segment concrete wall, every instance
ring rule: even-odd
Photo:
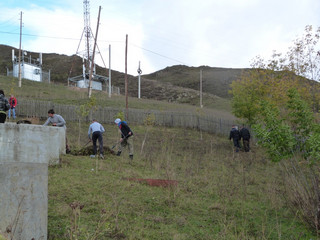
[[[65,152],[65,132],[64,128],[42,126],[36,125],[5,123],[0,125],[0,223],[0,234],[6,236],[10,239],[28,240],[33,239],[47,239],[48,192],[48,163],[58,163],[60,154]]]

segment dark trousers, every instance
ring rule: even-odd
[[[103,140],[102,135],[100,131],[95,131],[95,133],[94,131],[92,135],[93,147],[94,155],[96,155],[97,151],[97,146],[96,144],[98,139],[99,143],[99,148],[100,154],[103,154]]]
[[[249,140],[244,140],[243,138],[243,144],[245,152],[249,152],[250,148],[249,144]]]
[[[238,152],[241,147],[240,146],[239,139],[237,139],[233,138],[233,141],[236,152]]]
[[[1,112],[0,115],[0,123],[5,123],[7,115],[5,113]]]
[[[238,148],[240,148],[240,146],[239,139],[233,139],[234,146]]]

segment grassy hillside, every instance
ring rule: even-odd
[[[68,87],[62,84],[53,84],[41,83],[23,79],[21,88],[18,87],[18,79],[16,78],[0,76],[0,89],[4,90],[6,95],[8,96],[12,93],[18,98],[23,98],[52,101],[58,103],[70,104],[77,105],[82,104],[87,101],[87,89],[81,89],[73,87]],[[159,100],[149,99],[139,99],[135,97],[129,97],[129,108],[148,109],[183,111],[194,112],[199,111],[199,105],[193,106],[187,103],[192,100],[195,102],[200,100],[195,98],[191,98],[187,91],[181,89],[181,93],[176,97],[179,97],[179,101],[172,100],[171,102],[164,98],[160,98]],[[207,111],[216,114],[225,114],[231,117],[230,110],[230,104],[229,100],[224,99],[210,95],[205,95],[203,102],[205,107],[202,111]],[[100,106],[109,106],[125,108],[125,97],[122,95],[114,95],[110,98],[108,97],[108,93],[103,91],[93,91],[93,95],[97,100],[97,104]],[[156,87],[153,91],[154,92],[158,91]],[[192,89],[188,91],[192,93]]]
[[[235,154],[231,143],[228,139],[190,129],[166,128],[155,126],[143,126],[131,125],[134,135],[134,160],[130,163],[127,150],[119,158],[106,150],[104,159],[91,159],[87,156],[71,155],[62,156],[61,165],[49,167],[48,200],[48,239],[200,239],[317,239],[317,235],[308,228],[286,204],[286,195],[282,171],[278,164],[272,163],[264,156],[264,151],[252,144],[252,152],[246,153],[242,152]],[[87,99],[87,91],[74,88],[69,88],[62,84],[46,84],[29,81],[22,81],[22,88],[17,88],[17,78],[0,77],[0,87],[8,95],[11,91],[19,98],[37,99],[69,104],[80,104]],[[158,109],[168,109],[178,111],[199,111],[199,107],[146,99],[129,98],[129,106],[135,108]],[[77,122],[68,122],[68,140],[74,154],[86,143],[89,123],[82,122],[80,130]],[[109,99],[107,93],[95,91],[93,94],[102,106],[125,107],[125,100],[123,96],[113,96]],[[119,139],[118,131],[115,125],[104,125],[106,132],[104,136],[104,145],[110,149]],[[131,179],[161,179],[178,181],[177,186],[165,187],[150,186],[144,182],[132,181]],[[225,114],[232,115],[227,111],[206,108],[202,111],[212,111],[218,116]]]
[[[148,75],[143,76],[146,78],[156,80],[160,82],[169,82],[176,86],[198,90],[200,89],[200,71],[202,68],[202,76],[203,92],[210,93],[223,98],[231,98],[227,91],[231,88],[229,86],[231,82],[238,79],[243,71],[247,71],[247,69],[218,68],[208,67],[209,66],[193,67],[189,67],[181,65],[176,66],[168,67],[164,69]]]
[[[120,158],[107,152],[105,160],[91,159],[87,156],[63,156],[61,165],[49,168],[49,216],[48,223],[49,239],[219,239],[317,239],[317,236],[310,231],[285,204],[285,190],[279,165],[268,161],[261,150],[254,146],[251,153],[234,153],[231,142],[226,139],[193,130],[139,126],[131,126],[135,134],[134,139],[135,156],[131,163],[126,150]],[[130,181],[133,179],[167,179],[179,181],[177,186],[165,187],[150,186],[145,182]],[[106,125],[105,146],[112,146],[117,140],[118,133],[114,125]],[[69,130],[69,135],[76,135],[78,131],[74,128]],[[86,135],[86,127],[81,134]]]

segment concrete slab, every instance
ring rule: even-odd
[[[0,125],[0,218],[0,233],[10,239],[28,240],[33,239],[47,239],[48,196],[48,164],[55,164],[59,162],[60,155],[65,153],[65,128],[51,127],[38,125],[22,124],[6,123]]]
[[[65,128],[28,124],[24,124],[6,123],[4,124],[0,124],[0,158],[8,162],[39,162],[53,164],[59,163],[60,154],[66,154],[65,132]]]

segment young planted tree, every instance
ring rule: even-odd
[[[144,153],[143,152],[144,147],[147,137],[150,127],[155,125],[155,115],[153,113],[149,113],[151,114],[148,114],[144,120],[144,124],[146,127],[145,135],[143,140],[142,142],[140,154]]]
[[[78,137],[78,144],[80,147],[81,133],[81,120],[88,117],[90,115],[97,109],[97,102],[95,97],[93,96],[90,98],[83,104],[78,107],[77,106],[76,112],[78,116],[78,124],[79,128]]]

